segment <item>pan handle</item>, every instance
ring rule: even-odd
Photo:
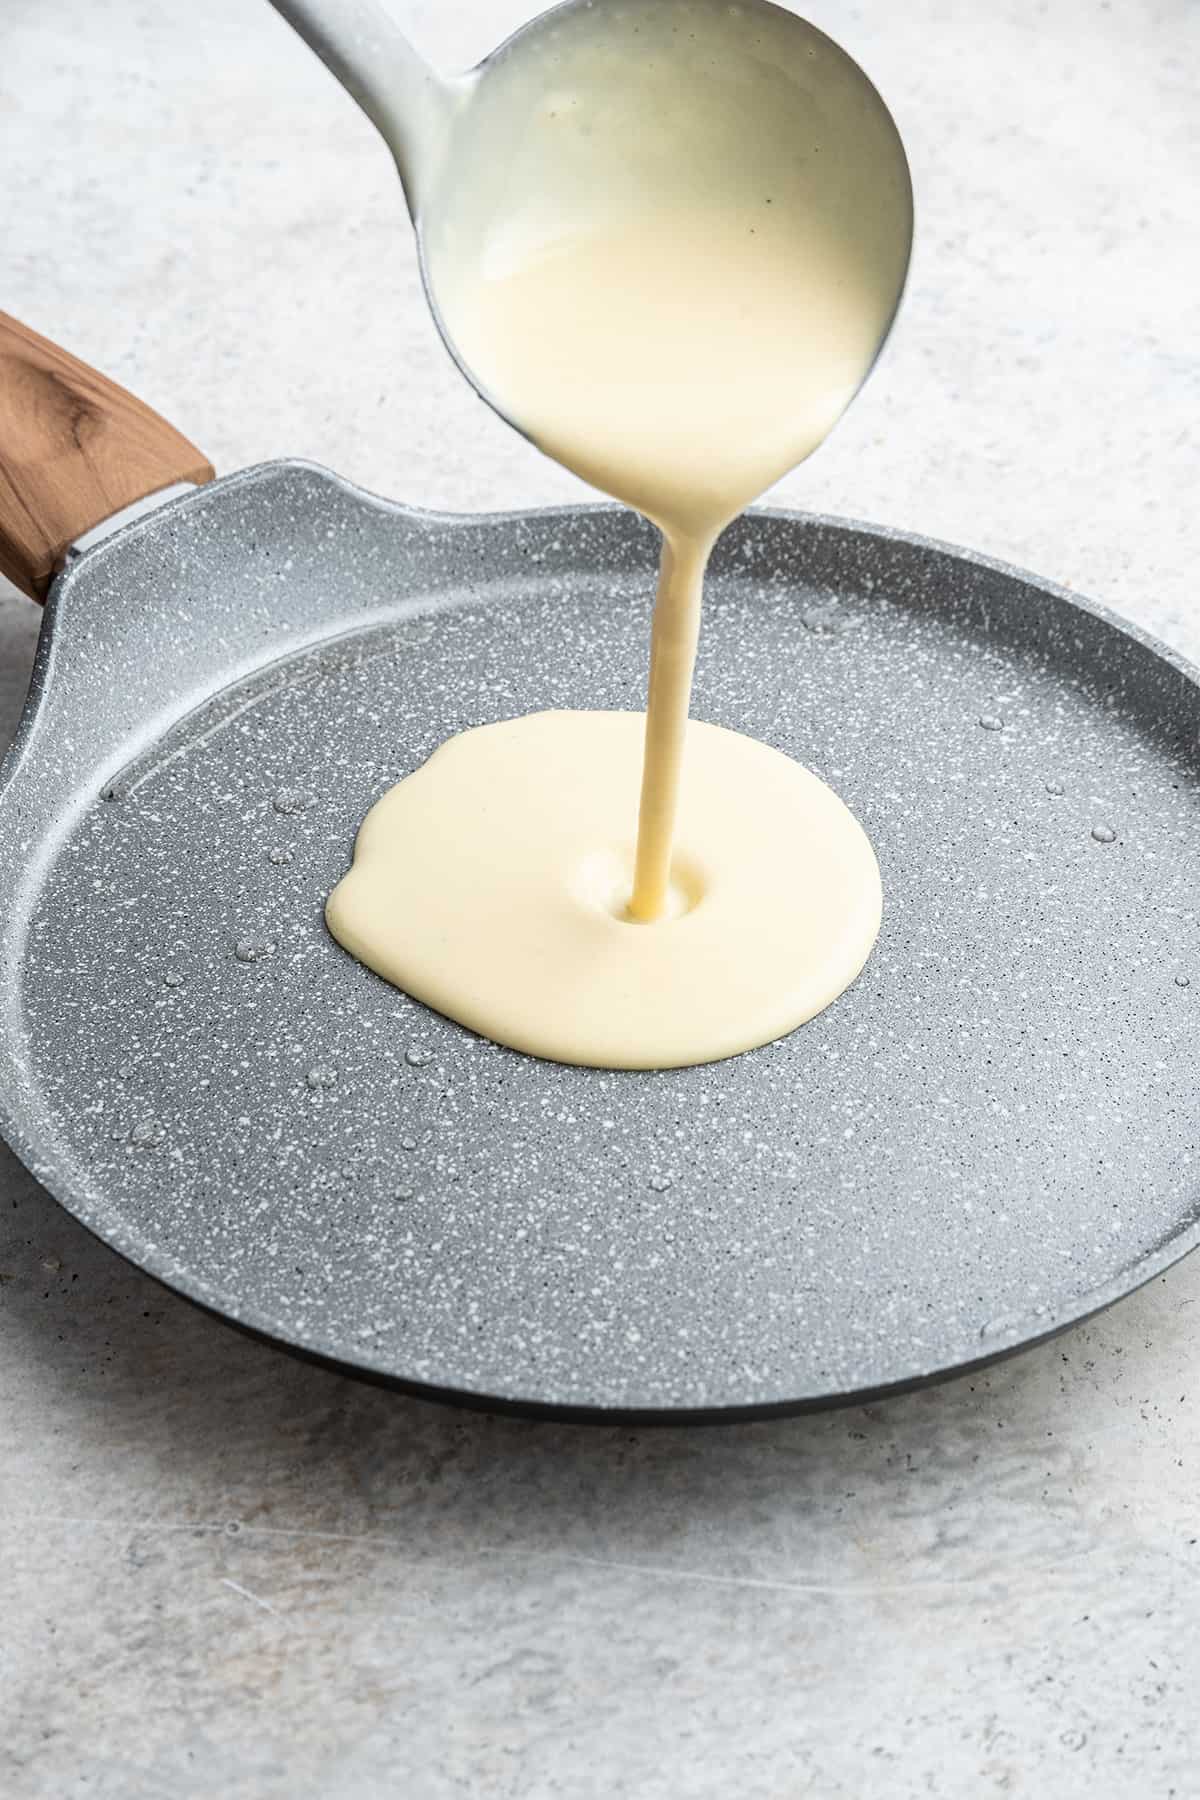
[[[211,481],[215,472],[202,453],[155,412],[118,385],[8,315],[0,311],[0,571],[33,599],[42,601],[70,543],[124,507],[175,483]]]

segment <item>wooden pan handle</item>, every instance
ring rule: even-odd
[[[115,512],[174,483],[211,481],[215,471],[201,453],[165,420],[118,385],[8,315],[0,311],[0,571],[34,599],[43,601],[54,573],[71,542]]]

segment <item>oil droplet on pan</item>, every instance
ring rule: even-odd
[[[275,954],[277,946],[274,940],[259,940],[243,939],[236,943],[234,953],[237,960],[249,964],[256,963],[267,959]]]
[[[293,815],[302,811],[312,804],[313,795],[303,788],[281,788],[273,797],[273,807],[277,813],[287,816]]]

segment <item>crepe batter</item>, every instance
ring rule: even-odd
[[[654,210],[648,195],[634,216],[531,227],[520,214],[486,236],[481,254],[433,253],[438,305],[456,350],[500,410],[549,455],[651,519],[663,533],[662,569],[654,614],[647,714],[551,711],[463,732],[376,803],[358,836],[353,867],[328,900],[328,926],[346,949],[410,994],[494,1040],[545,1058],[610,1067],[667,1067],[715,1060],[781,1036],[826,1006],[857,976],[875,941],[882,911],[878,865],[862,828],[831,789],[789,757],[736,733],[687,719],[705,568],[715,537],[744,506],[820,444],[868,372],[894,309],[901,232],[882,213],[870,230],[814,203],[801,174],[783,169],[774,193],[741,194],[729,181],[689,209]]]

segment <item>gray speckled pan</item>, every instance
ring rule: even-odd
[[[863,977],[831,1010],[780,1043],[720,1065],[662,1074],[615,1074],[544,1064],[485,1043],[398,993],[346,956],[323,930],[322,907],[369,803],[452,731],[537,707],[638,705],[642,694],[654,560],[651,532],[626,511],[600,507],[492,518],[426,516],[375,500],[314,467],[283,463],[228,478],[157,510],[78,559],[52,591],[30,704],[0,784],[0,1118],[13,1147],[69,1210],[118,1250],[182,1293],[254,1332],[385,1381],[471,1402],[590,1416],[723,1418],[832,1404],[928,1381],[1034,1341],[1118,1298],[1196,1243],[1200,843],[1197,677],[1170,653],[1078,599],[994,564],[883,530],[779,514],[752,514],[721,540],[708,602],[694,710],[790,751],[836,785],[873,835],[886,883],[885,929]]]

